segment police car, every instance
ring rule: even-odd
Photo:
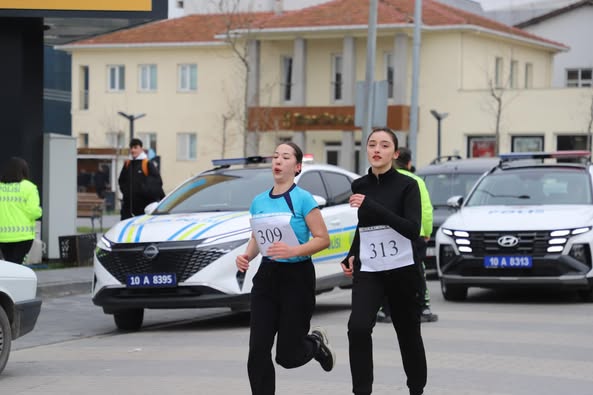
[[[466,298],[469,287],[554,287],[576,290],[584,299],[591,299],[593,295],[592,249],[593,245],[593,199],[592,184],[593,170],[590,160],[591,153],[586,151],[561,151],[553,153],[515,153],[500,156],[500,164],[478,180],[466,200],[459,196],[450,199],[449,204],[460,209],[444,222],[436,235],[437,263],[443,297],[448,300],[462,300]]]
[[[265,157],[213,160],[214,168],[184,182],[159,202],[147,206],[145,215],[124,220],[110,229],[98,242],[94,258],[94,278],[92,297],[94,304],[102,307],[105,313],[113,315],[116,326],[122,330],[137,330],[141,328],[145,309],[228,307],[234,310],[248,310],[253,277],[259,266],[261,256],[252,261],[246,273],[237,272],[235,258],[244,252],[251,234],[249,208],[254,196],[273,187],[272,170]],[[347,255],[357,223],[357,211],[349,206],[348,201],[351,191],[351,183],[359,175],[334,166],[305,162],[295,182],[313,195],[319,205],[330,235],[330,247],[313,256],[316,272],[318,293],[351,285],[351,280],[343,275],[339,262]]]
[[[40,312],[42,302],[41,299],[36,297],[37,287],[37,277],[34,271],[27,267],[0,259],[0,372],[2,372],[6,365],[10,354],[12,340],[20,337],[28,333],[33,330]]]

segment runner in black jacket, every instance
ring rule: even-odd
[[[421,204],[418,186],[415,180],[396,171],[392,166],[392,161],[397,158],[398,143],[395,134],[388,128],[374,129],[367,141],[367,154],[371,167],[367,175],[353,182],[350,206],[358,208],[359,221],[351,249],[342,265],[345,275],[353,276],[352,309],[348,325],[350,363],[354,394],[363,395],[371,394],[373,379],[372,334],[377,312],[385,296],[391,305],[393,325],[396,331],[410,395],[422,395],[427,378],[426,358],[421,334],[420,319],[421,308],[419,295],[422,285],[419,268],[415,262],[412,241],[419,237],[421,217]]]

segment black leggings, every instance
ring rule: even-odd
[[[304,365],[313,358],[317,348],[316,342],[309,336],[310,322],[315,306],[315,270],[311,260],[294,263],[277,262],[264,258],[253,280],[253,287],[251,291],[251,312],[248,372],[252,394],[257,395],[271,395],[275,393],[275,370],[271,355],[274,339],[277,333],[276,362],[285,368],[294,368]]]
[[[28,240],[24,241],[7,243],[0,243],[0,249],[2,253],[4,260],[20,264],[23,264],[24,258],[28,253],[32,246],[33,240]]]
[[[391,306],[391,312],[392,322],[396,332],[404,368],[407,378],[407,385],[411,394],[422,394],[427,378],[427,369],[425,352],[421,335],[419,294],[421,290],[421,280],[419,268],[415,264],[406,267],[380,272],[366,272],[356,271],[353,278],[352,299],[352,309],[348,325],[349,351],[353,388],[355,394],[371,394],[373,381],[372,331],[376,321],[376,314],[384,298],[387,297]]]

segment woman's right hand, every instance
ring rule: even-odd
[[[352,277],[353,275],[354,256],[352,256],[348,258],[348,266],[347,266],[342,263],[341,264],[342,269],[344,273],[347,277]]]
[[[239,271],[244,272],[248,271],[249,265],[249,258],[248,254],[242,254],[237,256],[236,261],[236,265]]]

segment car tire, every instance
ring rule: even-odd
[[[468,288],[464,286],[458,285],[454,285],[448,284],[441,279],[441,289],[444,299],[450,301],[462,301],[467,298]]]
[[[0,306],[0,374],[4,369],[8,360],[11,348],[12,335],[10,322],[7,315],[2,306]]]
[[[137,331],[142,327],[144,313],[144,309],[131,309],[129,310],[124,310],[116,312],[113,315],[115,324],[119,330],[126,331]]]

